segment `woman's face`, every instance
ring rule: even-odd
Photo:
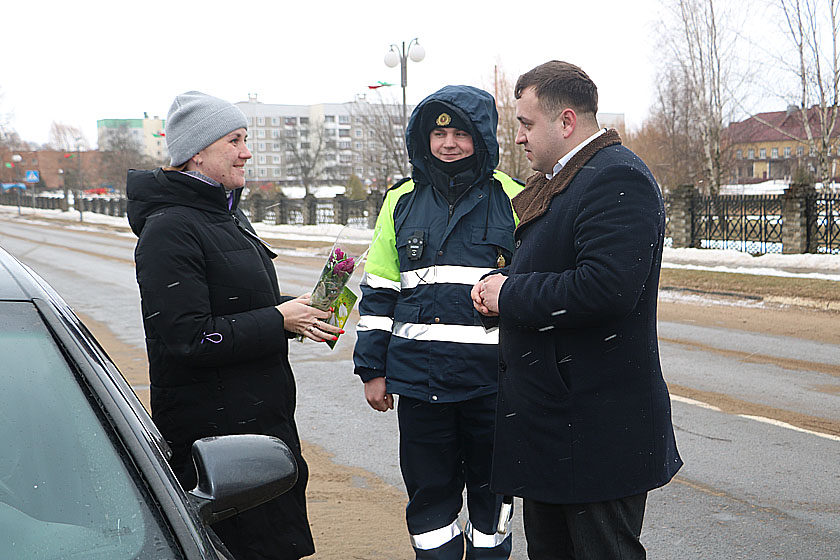
[[[246,144],[247,132],[244,127],[231,132],[210,145],[191,158],[193,164],[190,168],[200,172],[204,175],[221,183],[229,190],[245,186],[245,164],[252,156]]]

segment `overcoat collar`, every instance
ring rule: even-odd
[[[545,174],[539,172],[532,175],[527,181],[526,186],[512,201],[515,211],[520,218],[520,222],[517,229],[539,217],[547,211],[552,198],[563,191],[571,182],[579,171],[597,152],[606,147],[617,144],[621,144],[621,139],[616,129],[609,129],[607,132],[598,137],[578,151],[560,171],[551,179],[546,179]]]

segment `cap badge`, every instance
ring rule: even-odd
[[[445,127],[450,124],[452,120],[451,116],[447,113],[442,113],[436,118],[435,124],[441,127]]]

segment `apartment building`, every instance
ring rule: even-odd
[[[168,164],[169,158],[165,140],[165,120],[155,116],[150,118],[145,113],[143,119],[105,119],[97,120],[98,150],[105,151],[111,149],[114,139],[119,137],[122,131],[127,132],[129,136],[135,143],[143,155],[151,159],[154,164]]]
[[[403,139],[402,105],[372,102],[360,95],[353,102],[309,105],[272,104],[260,102],[255,94],[249,94],[248,101],[236,103],[248,119],[249,145],[254,157],[246,164],[246,179],[250,185],[288,186],[305,184],[309,186],[330,185],[345,185],[352,174],[356,175],[367,185],[383,188],[409,172]]]

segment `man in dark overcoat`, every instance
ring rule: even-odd
[[[521,76],[516,84],[518,140],[536,172],[512,203],[521,220],[515,234],[515,253],[509,266],[478,281],[471,293],[476,309],[500,328],[499,393],[491,486],[496,492],[522,497],[529,558],[535,560],[563,558],[624,559],[646,557],[639,539],[648,491],[666,484],[682,466],[673,431],[669,394],[661,373],[656,328],[656,306],[665,224],[662,196],[650,171],[634,153],[622,146],[618,132],[599,128],[597,121],[597,88],[583,70],[566,62],[550,61]]]

